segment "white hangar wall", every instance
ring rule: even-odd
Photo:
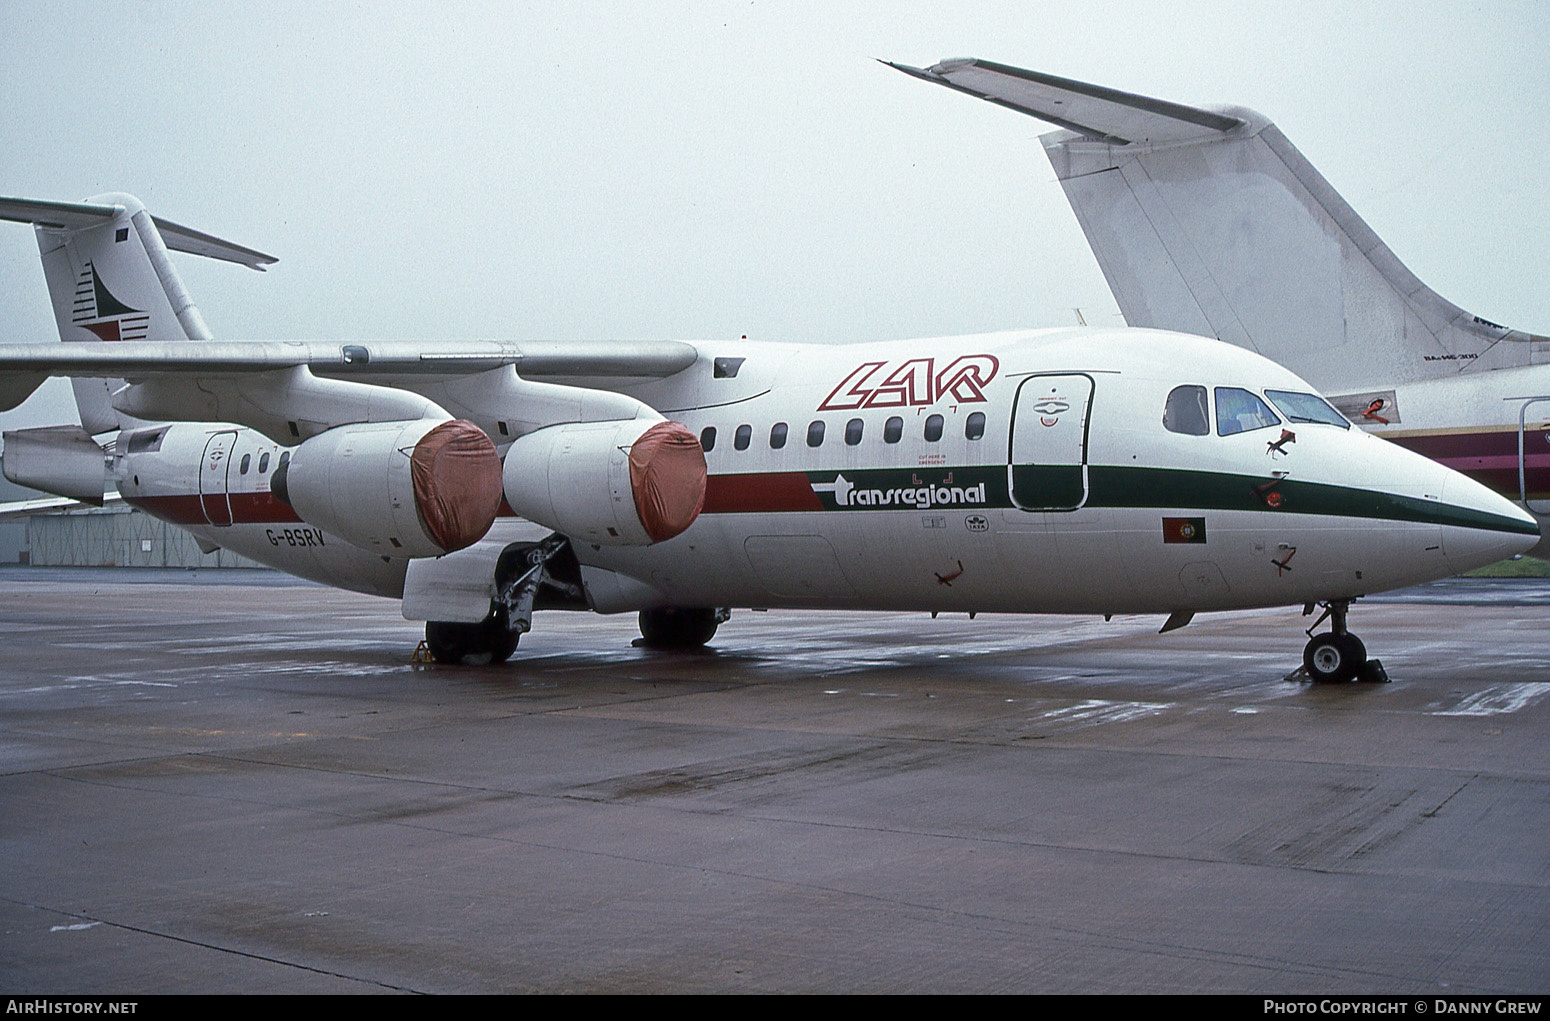
[[[261,564],[224,549],[204,554],[188,532],[127,507],[120,506],[35,515],[26,521],[26,559],[11,559],[40,566],[92,566],[217,568],[264,568]]]

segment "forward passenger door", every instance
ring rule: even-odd
[[[1094,388],[1093,378],[1085,373],[1033,374],[1020,383],[1014,403],[1008,462],[1008,479],[1013,505],[1027,511],[1070,511],[1084,506],[1088,493],[1087,454],[1088,427]]]

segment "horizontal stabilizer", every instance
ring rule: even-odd
[[[268,255],[177,224],[162,218],[153,216],[153,220],[168,248],[173,250],[240,264],[258,271],[264,271],[265,267],[277,263],[277,258]]]
[[[3,433],[4,448],[0,461],[5,477],[19,485],[98,506],[102,504],[107,482],[105,452],[80,425],[65,425],[7,431]]]
[[[79,203],[0,197],[0,219],[28,223],[43,229],[76,231],[92,227],[126,212],[126,207],[117,204]],[[154,216],[153,220],[167,248],[239,264],[259,271],[279,261],[274,257]]]
[[[1094,140],[1122,146],[1138,142],[1155,144],[1207,137],[1233,129],[1244,123],[1237,117],[978,59],[945,60],[925,70],[885,61],[897,70],[1055,124]]]
[[[119,210],[119,206],[90,203],[76,203],[0,197],[0,219],[16,222],[29,223],[42,228],[62,230],[76,230],[88,228],[113,217]]]
[[[106,493],[97,501],[86,501],[62,497],[53,497],[31,500],[0,503],[0,522],[12,522],[39,514],[56,513],[100,507],[105,505],[114,506],[122,504],[122,496],[116,492]]]

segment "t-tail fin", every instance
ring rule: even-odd
[[[152,216],[135,197],[114,192],[77,203],[0,198],[0,218],[34,224],[60,338],[67,342],[212,340],[210,333],[167,255],[169,248],[231,261],[261,270],[276,259]],[[120,420],[107,397],[122,381],[79,378],[72,381],[83,426],[94,434],[117,428]]]
[[[1240,107],[1195,108],[978,60],[953,60],[925,69],[893,67],[1066,128],[1040,139],[1128,324],[1212,336],[1260,352],[1330,391],[1357,389],[1550,360],[1550,339],[1503,327],[1460,309],[1421,283],[1275,126],[1260,114]]]

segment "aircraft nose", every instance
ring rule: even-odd
[[[1527,552],[1536,546],[1541,538],[1537,520],[1516,504],[1464,475],[1449,470],[1441,492],[1443,552],[1449,567],[1458,574]]]

